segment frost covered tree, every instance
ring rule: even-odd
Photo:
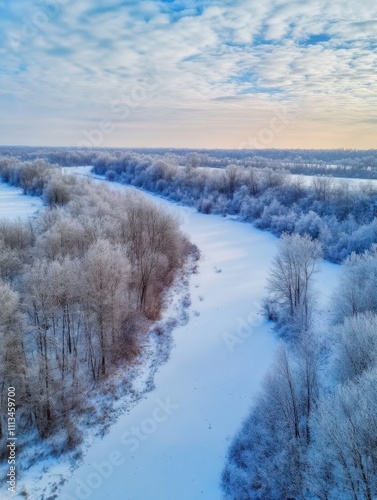
[[[377,312],[377,245],[374,245],[370,250],[360,254],[352,253],[345,261],[342,267],[339,283],[334,297],[333,304],[334,314],[335,320],[341,322],[344,318],[367,311]]]
[[[316,199],[322,202],[327,202],[330,200],[334,187],[334,182],[332,178],[326,177],[314,177],[312,181],[312,186]]]
[[[364,313],[359,313],[345,319],[343,324],[337,325],[334,329],[335,355],[335,367],[337,376],[341,382],[345,382],[349,380],[353,380],[362,375],[363,372],[377,365],[377,314],[369,311]]]
[[[59,430],[60,450],[73,449],[81,438],[74,423],[87,408],[89,391],[108,383],[116,368],[131,366],[142,349],[153,320],[159,317],[166,289],[171,283],[190,251],[190,244],[180,232],[178,220],[174,216],[152,203],[139,193],[123,193],[92,182],[65,175],[43,162],[22,164],[0,161],[0,172],[31,194],[44,196],[48,207],[27,223],[0,220],[0,338],[1,404],[3,408],[5,386],[17,384],[20,417],[19,430],[37,432],[42,439],[48,439]],[[165,163],[155,166],[165,171]]]
[[[0,343],[1,347],[0,354],[0,407],[1,411],[0,424],[0,441],[3,437],[3,430],[5,426],[6,411],[7,403],[8,387],[15,387],[17,394],[17,415],[18,421],[23,416],[22,405],[26,406],[28,401],[28,392],[26,376],[26,359],[24,348],[23,318],[20,309],[20,299],[19,294],[12,289],[8,283],[0,281]]]
[[[168,213],[137,197],[128,201],[127,208],[127,215],[125,233],[127,241],[127,250],[130,263],[134,270],[136,281],[136,287],[139,308],[152,317],[159,308],[158,306],[160,295],[159,290],[162,284],[168,284],[173,272],[179,265],[181,261],[182,249],[181,241],[177,237],[179,226],[178,220]]]
[[[186,155],[186,165],[191,168],[194,169],[199,167],[201,163],[201,157],[198,153],[194,152],[195,153],[190,153]]]
[[[224,172],[224,176],[225,188],[228,196],[233,197],[237,187],[239,187],[242,178],[243,170],[235,165],[232,164],[227,166]]]
[[[81,296],[88,311],[94,313],[95,321],[95,330],[91,333],[99,338],[96,344],[98,355],[98,362],[93,359],[92,364],[96,379],[100,375],[104,376],[107,372],[109,363],[111,359],[111,351],[119,337],[122,317],[122,307],[124,310],[130,278],[130,266],[122,248],[112,245],[106,240],[99,240],[91,246],[85,258],[83,268],[83,280],[81,286]]]
[[[309,466],[307,476],[307,498],[314,497],[322,499],[335,500],[341,498],[345,500],[374,500],[377,496],[377,391],[376,387],[377,371],[373,368],[352,381],[340,386],[335,393],[322,400],[313,416],[312,427],[315,438],[309,454]]]
[[[273,302],[278,308],[277,314],[280,322],[290,324],[294,334],[307,331],[310,325],[310,319],[313,296],[312,286],[314,274],[318,271],[318,262],[322,255],[321,244],[307,235],[289,234],[284,233],[281,238],[280,243],[279,253],[273,260],[268,279],[268,289],[271,295]]]
[[[306,346],[306,353],[302,346],[293,357],[288,355],[286,348],[281,346],[271,371],[263,383],[262,392],[257,398],[248,417],[236,437],[229,451],[228,461],[222,477],[223,490],[229,500],[252,500],[302,498],[305,486],[304,477],[307,450],[311,439],[307,429],[312,412],[316,405],[317,398],[315,358],[312,357],[313,351]],[[313,359],[308,363],[309,356]]]

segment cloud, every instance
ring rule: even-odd
[[[39,143],[79,143],[83,128],[102,118],[117,123],[119,132],[106,138],[109,145],[132,145],[130,141],[147,146],[149,138],[157,144],[169,145],[169,133],[174,129],[173,145],[195,146],[199,137],[208,138],[208,145],[215,145],[215,133],[207,128],[215,126],[219,138],[217,146],[231,146],[237,142],[233,137],[239,136],[241,141],[251,122],[253,127],[263,127],[263,120],[279,105],[284,104],[290,109],[292,126],[286,130],[287,146],[297,146],[296,133],[307,122],[332,126],[337,130],[357,123],[370,129],[377,98],[376,55],[377,8],[372,0],[361,0],[357,3],[335,0],[330,4],[324,0],[290,1],[223,0],[121,1],[110,0],[105,4],[97,0],[52,0],[34,3],[20,0],[16,2],[3,1],[0,23],[0,107],[6,104],[3,120],[13,123],[8,132],[3,128],[2,142]],[[114,102],[120,102],[130,110],[122,122]],[[150,132],[140,135],[139,129],[129,134],[136,122]],[[223,137],[232,137],[225,145]],[[340,131],[334,135],[339,143]],[[350,139],[345,131],[345,141]]]

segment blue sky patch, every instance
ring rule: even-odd
[[[306,46],[315,45],[323,43],[325,43],[331,40],[331,36],[327,34],[323,33],[321,34],[315,34],[309,35],[306,39],[301,42],[301,45]]]

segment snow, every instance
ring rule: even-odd
[[[160,368],[155,377],[155,388],[127,413],[123,414],[102,439],[94,440],[79,466],[71,473],[59,465],[46,473],[43,483],[55,481],[53,475],[69,477],[57,495],[58,500],[72,500],[88,498],[92,500],[118,499],[127,500],[196,500],[201,498],[215,500],[221,498],[220,479],[230,441],[246,416],[263,377],[269,368],[278,342],[272,331],[272,324],[263,319],[260,313],[261,301],[265,295],[266,276],[272,259],[277,251],[277,239],[269,233],[258,230],[247,224],[213,215],[198,214],[194,209],[174,204],[152,195],[146,195],[180,216],[183,229],[202,252],[197,272],[190,279],[191,306],[189,322],[175,329],[173,333],[175,345],[167,363]],[[324,262],[317,277],[318,287],[321,293],[321,305],[325,306],[337,275],[338,266]],[[33,498],[34,480],[26,475],[20,482]],[[90,166],[66,169],[79,175],[89,175]],[[117,189],[132,189],[120,185],[110,184]]]
[[[40,198],[34,197],[27,195],[23,195],[22,189],[13,187],[0,183],[0,218],[7,218],[13,220],[19,218],[23,220],[32,215],[42,206],[42,202]]]
[[[247,414],[254,395],[258,392],[262,378],[270,366],[277,343],[269,323],[260,316],[260,303],[265,294],[266,277],[271,261],[277,250],[277,239],[268,233],[257,230],[250,225],[212,215],[199,214],[193,209],[175,205],[153,196],[154,200],[178,213],[183,221],[183,229],[202,252],[199,271],[191,280],[192,311],[189,323],[177,329],[174,334],[176,345],[167,364],[160,370],[155,379],[156,390],[117,422],[106,437],[92,446],[81,465],[62,489],[59,498],[66,500],[86,497],[95,500],[110,498],[141,500],[162,499],[166,500],[221,499],[221,492],[219,482],[230,440]],[[321,294],[321,305],[325,305],[336,277],[338,266],[323,262],[322,270],[317,277],[318,289],[326,293]],[[154,417],[162,402],[171,402],[172,406],[158,423]],[[78,173],[85,176],[88,172],[81,168]],[[113,459],[114,464],[106,467]]]
[[[328,178],[332,180],[334,184],[341,183],[347,183],[352,184],[356,187],[365,186],[372,185],[370,186],[377,187],[377,179],[355,178],[327,176],[321,175],[320,178]],[[91,166],[79,166],[77,167],[67,167],[63,168],[63,171],[74,174],[79,175],[89,176],[90,175]],[[305,186],[311,186],[313,179],[319,177],[314,175],[298,174],[291,174],[287,173],[287,176],[291,175],[291,180],[301,180]],[[212,172],[223,172],[225,169],[210,167],[196,167],[200,170],[209,170]],[[115,186],[115,184],[113,183],[110,185]],[[93,177],[99,177],[94,175]]]
[[[276,249],[276,239],[269,234],[256,230],[249,225],[221,218],[196,213],[193,209],[174,205],[160,199],[160,203],[177,211],[183,220],[183,229],[202,252],[198,275],[194,274],[191,280],[192,311],[189,323],[176,329],[174,333],[175,344],[169,362],[161,368],[155,379],[156,389],[127,414],[120,418],[103,440],[97,442],[91,447],[82,464],[61,491],[59,499],[79,498],[85,485],[92,499],[118,498],[135,500],[221,498],[219,481],[230,439],[248,412],[252,396],[258,390],[261,379],[270,365],[276,341],[271,333],[271,326],[257,315],[263,295],[267,270]],[[114,472],[106,478],[98,475],[96,464],[109,461],[113,451],[119,451],[122,465],[113,466]],[[173,407],[165,411],[156,409],[168,400]],[[141,429],[139,437],[132,437],[133,427]]]
[[[315,297],[318,309],[325,309],[329,308],[331,300],[335,292],[338,281],[340,266],[332,263],[328,261],[323,260],[319,266],[319,273],[314,275],[314,279]]]
[[[92,166],[84,165],[85,166],[67,167],[62,167],[63,174],[64,173],[78,175],[88,176],[92,176],[90,172],[92,168]]]
[[[369,186],[377,187],[377,179],[354,178],[329,176],[325,176],[321,175],[320,178],[331,179],[334,185],[339,184],[347,183],[352,185],[355,187]],[[314,175],[298,174],[291,174],[292,180],[301,180],[305,186],[311,186],[313,179],[319,177]]]

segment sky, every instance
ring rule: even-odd
[[[139,1],[123,0],[0,0],[0,144],[108,147],[267,148],[377,148],[377,3],[373,0],[295,0],[225,0],[221,1],[193,0]]]

